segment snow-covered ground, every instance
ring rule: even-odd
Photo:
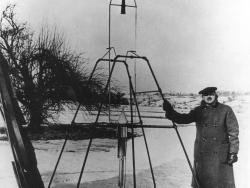
[[[173,129],[145,129],[146,136],[156,179],[157,188],[163,188],[167,187],[174,188],[190,188],[191,174],[183,152],[175,132]],[[95,139],[93,141],[82,180],[82,187],[95,188],[108,188],[117,187],[118,164],[117,155],[117,141],[109,139]],[[250,174],[250,149],[248,144],[250,140],[250,129],[248,125],[250,121],[250,96],[237,96],[236,98],[220,97],[220,101],[225,103],[231,106],[235,112],[240,125],[240,142],[239,161],[234,165],[236,185],[237,188],[248,188],[248,178]],[[53,187],[59,188],[72,188],[76,186],[87,146],[88,140],[83,141],[68,141],[60,163],[53,183]],[[35,148],[38,161],[38,166],[46,186],[47,186],[62,145],[64,140],[55,140],[51,141],[34,141],[33,144]],[[137,137],[135,140],[135,146],[137,181],[137,187],[152,187],[152,181],[143,137]],[[0,148],[1,152],[0,159],[0,185],[6,188],[17,188],[10,161],[13,160],[8,142],[0,141]],[[199,103],[200,98],[183,96],[177,97],[171,96],[170,101],[175,104],[176,111],[184,112],[188,111]],[[180,133],[192,162],[193,159],[193,144],[195,137],[195,126],[179,127]],[[142,115],[148,116],[165,117],[160,105],[163,103],[156,98],[152,103],[144,102],[146,105],[141,107]],[[126,168],[127,175],[126,180],[126,187],[133,187],[132,168],[132,148],[131,140],[129,140],[127,149]],[[168,125],[172,123],[165,119],[155,118],[143,118],[144,124],[163,125]],[[59,117],[60,121],[66,122],[70,122],[73,114],[66,113]],[[79,117],[78,121],[85,120],[92,120],[92,116],[87,116],[83,114]],[[151,113],[156,111],[161,113]]]

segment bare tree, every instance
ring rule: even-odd
[[[48,117],[52,117],[53,113],[60,111],[65,103],[79,101],[83,103],[91,102],[90,98],[95,99],[98,94],[103,87],[103,83],[98,75],[94,76],[92,83],[87,87],[87,82],[88,76],[86,68],[86,62],[82,55],[75,53],[65,44],[65,40],[56,29],[52,31],[47,28],[43,28],[37,38],[34,37],[34,33],[30,31],[26,23],[18,23],[14,11],[15,5],[10,5],[3,11],[0,23],[0,48],[8,61],[10,69],[10,74],[14,87],[16,90],[16,95],[29,122],[29,126],[34,130],[38,130],[40,126]]]

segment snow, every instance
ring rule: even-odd
[[[13,161],[13,157],[11,151],[11,149],[8,142],[6,141],[0,141],[1,154],[0,157],[0,185],[6,188],[16,188],[18,187],[16,182],[12,166],[11,161]]]
[[[173,187],[186,188],[190,188],[191,174],[180,144],[174,129],[145,129],[146,136],[156,180],[157,188]],[[117,153],[117,141],[109,139],[94,139],[91,148],[81,182],[84,187],[91,188],[117,187],[118,164]],[[250,174],[250,152],[248,144],[250,140],[249,136],[250,130],[248,124],[250,121],[250,96],[237,96],[233,98],[225,97],[219,97],[220,101],[231,106],[236,114],[240,127],[240,150],[238,155],[239,161],[234,165],[236,188],[244,188],[248,187],[248,178]],[[57,171],[52,187],[61,188],[72,188],[76,186],[87,146],[89,140],[73,141],[68,141]],[[43,141],[33,141],[38,161],[38,167],[41,173],[46,186],[47,186],[64,140]],[[152,180],[143,137],[137,137],[135,140],[135,146],[137,181],[137,187],[152,187]],[[15,179],[10,161],[14,160],[13,159],[8,142],[2,141],[0,143],[1,152],[0,159],[0,184],[7,188],[17,188]],[[169,96],[171,104],[175,104],[175,110],[182,112],[187,112],[199,104],[200,98],[192,96],[181,96],[177,97],[173,96]],[[195,126],[188,126],[178,128],[191,161],[193,160],[193,145],[195,137]],[[147,115],[161,117],[165,117],[161,107],[162,101],[158,100],[154,100],[148,107],[142,102],[140,108],[143,115]],[[132,147],[131,140],[129,140],[127,146],[126,170],[127,174],[126,181],[126,187],[133,187],[132,164]],[[143,118],[144,124],[170,125],[171,122],[163,118]],[[73,113],[67,112],[58,116],[60,122],[69,123],[73,117]],[[77,121],[92,121],[95,117],[85,114],[80,114]],[[103,117],[100,121],[106,119]],[[152,111],[157,112],[159,113],[152,113]]]

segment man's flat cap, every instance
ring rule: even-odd
[[[215,87],[206,87],[206,88],[198,92],[200,93],[198,94],[202,94],[203,95],[215,93],[215,91],[218,89]]]

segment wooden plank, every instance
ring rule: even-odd
[[[17,182],[20,188],[34,188],[34,184],[35,186],[40,188],[44,188],[43,182],[41,181],[41,177],[36,165],[36,159],[34,151],[32,146],[29,140],[27,140],[26,136],[21,129],[20,125],[25,122],[21,112],[14,94],[9,75],[8,64],[0,50],[0,88],[1,100],[3,108],[3,113],[7,130],[7,132],[12,151],[15,162],[12,163],[14,171],[16,176]]]
[[[14,110],[12,101],[13,93],[11,83],[8,74],[8,65],[2,53],[0,51],[0,89],[3,108],[7,129],[9,135],[9,139],[10,143],[14,146],[18,156],[17,156],[23,167],[26,168],[28,167],[29,161],[27,161],[27,157],[25,148],[21,134],[19,128],[15,114],[15,110]]]

